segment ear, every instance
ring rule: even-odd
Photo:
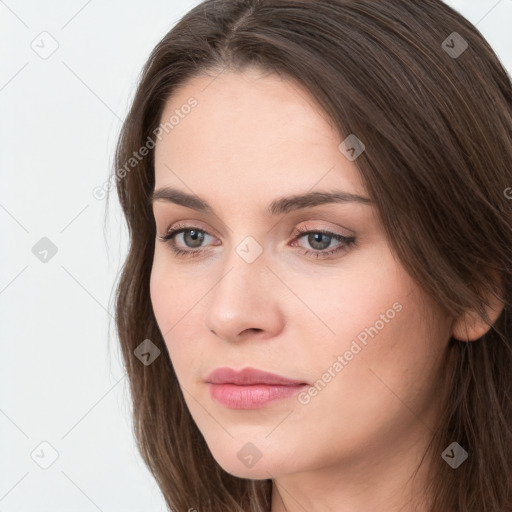
[[[494,293],[489,293],[486,298],[486,303],[485,310],[488,317],[487,321],[483,318],[473,309],[467,310],[458,318],[453,320],[452,327],[452,336],[456,339],[462,341],[473,341],[477,340],[487,332],[495,322],[503,310],[504,304]]]

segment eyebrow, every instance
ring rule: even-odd
[[[310,192],[303,194],[278,198],[270,203],[267,209],[270,215],[276,215],[285,214],[295,210],[306,209],[325,204],[338,203],[357,203],[367,205],[374,203],[371,199],[343,191],[337,190],[328,192]],[[166,201],[205,213],[214,213],[214,210],[208,202],[196,195],[189,194],[174,188],[168,187],[163,187],[153,192],[150,198],[151,205],[156,201]]]

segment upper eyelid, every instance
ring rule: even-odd
[[[211,234],[216,231],[201,227],[201,221],[193,220],[188,221],[178,221],[171,224],[169,228],[165,230],[165,233],[183,228],[184,229],[195,229]],[[344,226],[332,227],[333,228],[323,225],[318,226],[320,227],[314,226],[310,230],[318,230],[331,231],[334,233],[339,230],[344,230],[348,232],[346,236],[351,236],[356,233],[352,230]],[[321,219],[314,220],[301,219],[294,222],[293,227],[290,231],[290,234],[297,229],[297,225],[307,224],[306,228],[310,229],[309,224],[313,222],[322,223],[320,224],[327,222],[332,224],[332,221],[320,220]]]
[[[180,224],[176,226],[169,229],[165,231],[164,236],[166,236],[171,233],[176,234],[180,232],[186,231],[189,230],[194,230],[199,231],[208,235],[209,236],[215,236],[209,230],[202,228],[198,226],[190,225],[182,225]]]
[[[213,236],[211,232],[207,229],[196,225],[191,225],[179,224],[166,230],[165,229],[165,234],[173,232],[188,230],[194,230],[203,232],[209,235]],[[300,231],[311,231],[315,232],[328,231],[334,233],[332,234],[337,234],[333,228],[319,227],[302,227]],[[297,232],[298,228],[294,227],[290,233]]]

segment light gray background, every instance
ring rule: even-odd
[[[133,441],[127,379],[122,368],[115,334],[111,328],[111,344],[107,338],[113,287],[128,244],[126,233],[114,192],[107,229],[104,233],[105,201],[93,198],[92,189],[105,183],[111,168],[115,143],[141,68],[153,47],[184,13],[199,2],[186,0],[162,1],[30,1],[0,0],[0,38],[3,49],[0,66],[0,138],[1,159],[0,226],[3,250],[0,271],[0,512],[106,512],[165,511],[164,500],[137,452]],[[512,0],[454,0],[448,1],[480,29],[512,74]],[[56,254],[43,263],[32,252],[33,246],[45,236],[58,248]],[[53,449],[59,456],[46,470],[40,467],[51,463]],[[43,58],[57,43],[59,48],[47,58]]]

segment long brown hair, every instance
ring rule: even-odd
[[[455,318],[471,307],[485,318],[487,298],[494,294],[505,307],[487,333],[474,342],[450,339],[449,353],[454,362],[449,368],[447,394],[441,421],[427,449],[434,456],[429,491],[434,500],[432,511],[501,512],[512,510],[512,308],[512,94],[510,77],[476,26],[439,0],[207,0],[189,11],[155,47],[143,69],[133,103],[121,131],[115,157],[115,184],[129,230],[130,246],[115,293],[116,326],[130,383],[135,435],[141,455],[154,476],[169,507],[178,512],[270,511],[272,481],[241,479],[225,472],[212,456],[186,405],[151,306],[149,286],[156,232],[150,198],[154,185],[154,142],[165,102],[176,88],[199,73],[214,76],[226,69],[241,71],[250,64],[304,84],[340,133],[340,141],[355,133],[367,148],[355,162],[381,218],[392,248],[410,275]],[[440,457],[443,451],[456,440],[470,455],[461,466],[454,470]],[[162,353],[151,365],[142,364],[133,351],[148,338]],[[145,145],[149,150],[146,156],[130,160]]]

